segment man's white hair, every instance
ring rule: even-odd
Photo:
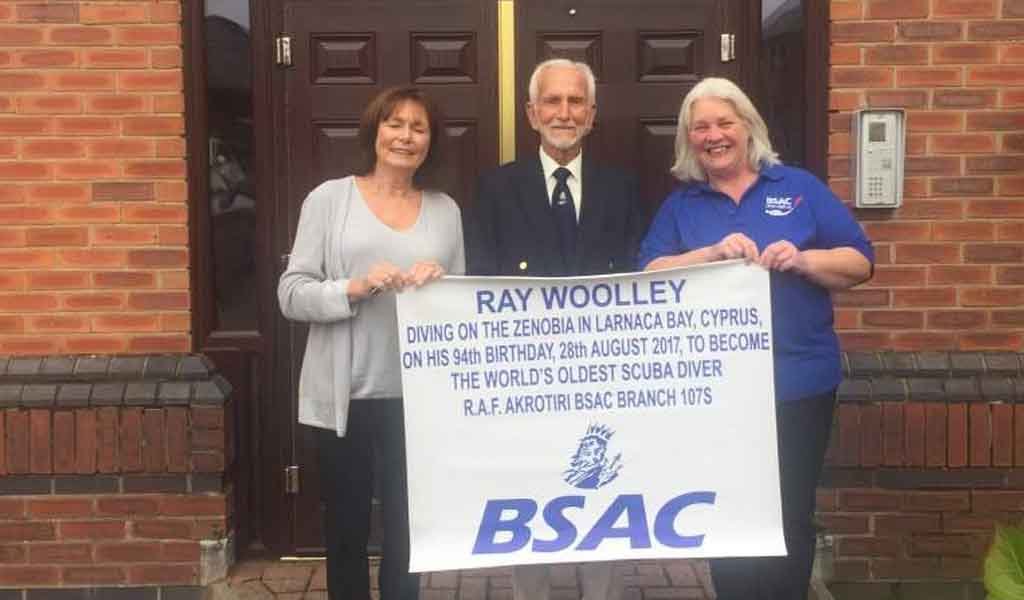
[[[586,63],[574,61],[563,58],[554,58],[543,61],[536,66],[531,75],[528,86],[529,100],[532,103],[536,103],[539,95],[539,81],[541,73],[548,68],[553,67],[565,67],[574,68],[585,77],[589,104],[596,105],[596,83],[595,78],[591,69]]]

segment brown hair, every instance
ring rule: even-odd
[[[420,189],[437,186],[441,163],[441,139],[443,135],[439,109],[420,89],[412,86],[400,86],[386,89],[381,92],[367,105],[361,116],[358,133],[358,143],[360,150],[360,156],[353,171],[356,175],[366,176],[374,171],[377,161],[375,146],[379,125],[388,118],[402,102],[409,101],[419,104],[426,112],[430,134],[430,139],[425,160],[413,175],[413,184]]]

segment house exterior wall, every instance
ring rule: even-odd
[[[831,541],[832,579],[848,591],[838,598],[893,597],[901,581],[961,582],[979,578],[995,524],[1019,522],[1024,506],[1024,367],[1021,354],[1008,352],[851,352],[844,355],[846,377],[839,391],[839,401],[817,505],[819,523]],[[867,596],[866,587],[889,590],[879,596]]]
[[[229,385],[203,356],[157,355],[0,358],[0,588],[178,588],[179,598],[200,598],[199,585],[223,574],[223,558],[229,555],[233,526],[231,519],[232,485],[223,479],[234,461]],[[151,598],[137,589],[128,597]]]
[[[191,343],[180,0],[69,2],[16,2],[0,0],[0,269],[0,354],[23,355],[188,351]],[[846,350],[1021,350],[1024,346],[1024,47],[1024,0],[832,0],[831,5],[829,184],[845,199],[852,200],[851,114],[858,108],[900,106],[909,112],[905,206],[897,211],[861,210],[858,214],[878,248],[878,265],[872,282],[837,297],[836,322]]]
[[[860,210],[856,212],[875,244],[878,260],[872,282],[837,296],[836,320],[848,360],[824,481],[818,496],[819,519],[832,544],[836,598],[900,597],[900,581],[941,581],[953,598],[961,592],[954,582],[978,578],[995,523],[1019,521],[1024,504],[1024,484],[1021,480],[1024,381],[1019,360],[1024,335],[1024,0],[833,0],[831,4],[831,26],[828,183],[842,198],[853,201],[851,119],[855,109],[900,106],[908,115],[906,171],[903,208],[895,210]],[[897,352],[858,352],[883,349]]]
[[[147,1],[0,2],[0,355],[183,352],[190,350],[189,287],[181,17],[181,0]]]
[[[181,0],[95,1],[0,1],[0,589],[30,589],[41,598],[54,588],[92,588],[105,597],[198,598],[230,549],[232,493],[224,475],[232,463],[229,389],[205,358],[183,354],[191,350],[188,208],[186,186]]]
[[[186,586],[191,594],[201,582],[200,540],[231,535],[231,485],[222,478],[231,467],[230,403],[199,398],[187,373],[122,372],[124,356],[187,352],[191,349],[188,212],[185,159],[181,0],[0,1],[0,358],[0,396],[0,588]],[[1024,0],[832,0],[829,81],[829,183],[843,199],[852,200],[850,123],[853,110],[868,107],[904,107],[909,117],[905,207],[894,211],[857,211],[878,249],[875,279],[837,297],[836,323],[843,340],[847,371],[819,504],[820,520],[835,543],[835,579],[853,598],[888,582],[974,579],[995,521],[1018,519],[1024,506],[1024,382],[1024,101]],[[150,391],[141,396],[127,391],[130,382]]]
[[[903,207],[897,210],[861,209],[858,215],[875,244],[878,257],[874,280],[837,298],[836,321],[846,350],[872,349],[917,350],[1024,350],[1024,42],[1024,0],[833,0],[831,4],[829,183],[840,196],[853,201],[851,119],[854,110],[871,107],[902,107],[908,114],[906,173]]]

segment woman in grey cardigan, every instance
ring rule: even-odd
[[[439,169],[440,126],[435,106],[416,88],[402,87],[383,91],[365,108],[357,135],[363,160],[355,175],[322,183],[304,201],[287,270],[281,277],[277,291],[282,312],[288,319],[310,323],[299,385],[299,422],[315,427],[326,507],[327,580],[330,599],[368,600],[370,587],[367,554],[373,479],[379,478],[384,521],[383,554],[379,575],[380,600],[411,600],[418,596],[418,576],[408,572],[409,550],[405,449],[395,294],[410,286],[420,286],[447,273],[464,273],[464,250],[459,209],[450,196],[424,188]]]

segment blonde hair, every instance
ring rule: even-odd
[[[675,145],[675,162],[669,171],[680,181],[707,181],[707,176],[689,142],[689,131],[692,119],[693,104],[698,100],[708,98],[715,98],[729,103],[738,116],[745,123],[750,135],[747,153],[749,166],[755,172],[760,171],[761,167],[780,164],[777,153],[773,151],[769,137],[766,124],[749,98],[738,86],[728,79],[711,77],[702,80],[689,91],[683,99],[678,118]]]

